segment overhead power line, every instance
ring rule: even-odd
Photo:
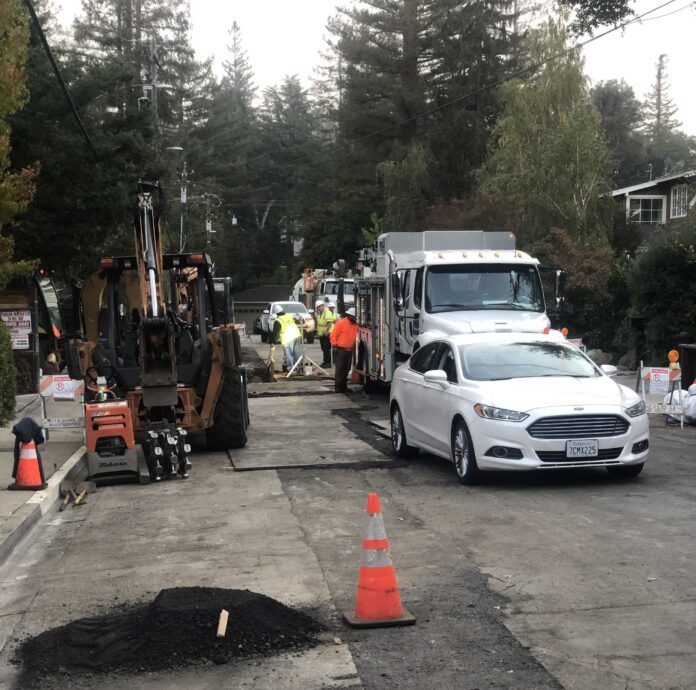
[[[98,157],[95,147],[80,117],[66,84],[63,79],[58,65],[54,57],[33,5],[32,0],[24,0],[26,6],[30,14],[36,30],[40,38],[49,61],[74,118],[81,132],[94,156]]]

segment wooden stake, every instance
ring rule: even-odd
[[[220,614],[219,621],[217,629],[217,637],[225,637],[228,622],[228,618],[229,614],[227,610],[222,609]]]

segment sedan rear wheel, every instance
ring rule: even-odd
[[[452,435],[452,457],[459,480],[462,484],[469,485],[477,483],[480,479],[480,472],[477,465],[474,453],[473,445],[467,428],[464,422],[460,419],[455,424]]]
[[[644,465],[642,462],[634,465],[616,466],[608,466],[607,469],[610,475],[617,478],[625,478],[625,479],[637,477],[642,471]]]
[[[418,449],[407,444],[406,437],[402,415],[398,404],[394,404],[392,408],[391,417],[391,434],[392,446],[394,454],[399,457],[413,457],[418,453]]]

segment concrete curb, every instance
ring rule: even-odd
[[[40,518],[53,508],[60,498],[59,484],[66,479],[80,481],[87,477],[86,449],[82,445],[48,480],[46,489],[32,493],[26,502],[10,516],[0,530],[0,565],[4,564],[20,541],[25,537]]]
[[[39,400],[39,394],[35,394],[32,399],[24,403],[21,407],[17,407],[15,410],[15,417],[19,417],[20,414],[33,405]]]

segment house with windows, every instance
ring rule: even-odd
[[[625,210],[627,222],[644,225],[662,225],[683,222],[689,218],[696,219],[696,170],[689,170],[669,174],[652,180],[613,191],[612,195],[617,204]]]

